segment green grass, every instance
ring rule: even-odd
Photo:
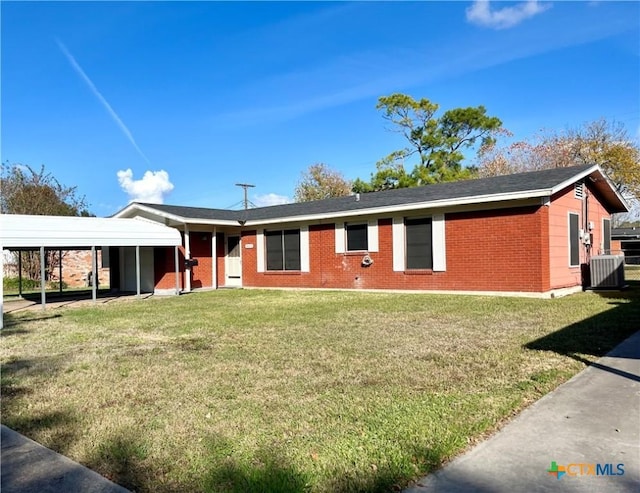
[[[625,293],[585,293],[553,300],[409,294],[298,291],[231,290],[108,304],[96,307],[11,314],[2,333],[2,422],[129,488],[141,491],[388,491],[405,486],[487,435],[516,412],[566,380],[640,328],[640,297],[637,286]]]

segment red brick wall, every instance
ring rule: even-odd
[[[155,289],[175,289],[176,284],[175,279],[175,253],[173,247],[159,247],[154,249],[154,257]],[[179,284],[181,290],[185,283],[184,275],[184,249],[181,245],[179,248]]]
[[[84,287],[88,286],[87,277],[91,270],[92,254],[90,250],[68,250],[62,252],[62,280],[70,287]],[[100,267],[102,264],[102,253],[99,249],[96,253],[97,257],[99,287],[108,287],[110,282],[109,269]],[[50,269],[52,280],[58,280],[59,274],[59,264],[56,262]]]
[[[217,233],[216,245],[217,253],[216,251],[217,263],[217,286],[225,286],[225,246],[226,236],[222,233]]]
[[[330,288],[436,290],[476,290],[541,292],[549,290],[548,211],[546,207],[528,207],[515,209],[445,214],[447,272],[394,272],[392,265],[392,218],[379,220],[379,252],[369,253],[374,262],[369,268],[361,266],[362,254],[335,254],[334,224],[311,225],[309,229],[310,257],[310,272],[272,272],[258,273],[256,263],[257,248],[243,248],[243,285],[249,287],[309,287]],[[243,235],[243,245],[256,243],[256,231],[245,231]]]
[[[212,248],[211,237],[211,233],[193,232],[190,235],[190,248],[191,258],[197,260],[199,264],[192,268],[192,274],[191,285],[193,289],[212,286],[212,258],[211,254]]]

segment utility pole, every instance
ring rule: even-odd
[[[249,205],[248,194],[248,188],[252,188],[256,186],[255,185],[243,183],[238,183],[234,185],[244,188],[243,189],[244,191],[244,199],[243,201],[244,209],[247,210]]]

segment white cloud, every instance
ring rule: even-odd
[[[168,173],[164,170],[156,171],[146,171],[140,180],[133,180],[133,173],[131,169],[117,171],[117,176],[120,186],[129,196],[131,202],[135,201],[142,202],[163,204],[164,199],[164,195],[173,190],[174,186],[170,181]]]
[[[466,17],[469,22],[482,26],[497,29],[506,29],[514,26],[529,18],[548,10],[551,6],[550,4],[541,4],[536,0],[527,0],[510,7],[504,7],[496,9],[492,9],[489,0],[475,0],[472,6],[466,9]]]
[[[292,202],[290,198],[286,196],[280,195],[273,193],[262,195],[258,195],[254,196],[254,202],[257,207],[269,206],[286,204]]]
[[[62,42],[56,39],[56,41],[60,49],[66,57],[73,68],[89,87],[92,92],[102,104],[116,124],[117,124],[125,136],[139,154],[149,164],[149,160],[139,147],[136,142],[131,132],[97,88]]]

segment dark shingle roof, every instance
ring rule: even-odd
[[[167,205],[143,204],[148,207],[190,219],[259,221],[300,216],[318,215],[404,205],[435,201],[470,198],[480,196],[525,192],[538,190],[551,189],[593,166],[590,165],[560,168],[479,179],[474,179],[455,182],[435,184],[419,187],[390,190],[360,194],[360,200],[356,201],[353,196],[343,197],[307,202],[270,206],[237,211]]]
[[[217,209],[197,207],[180,206],[174,205],[159,204],[136,202],[138,204],[163,212],[184,218],[212,220],[222,220],[237,221],[239,218],[239,211],[235,210]]]

